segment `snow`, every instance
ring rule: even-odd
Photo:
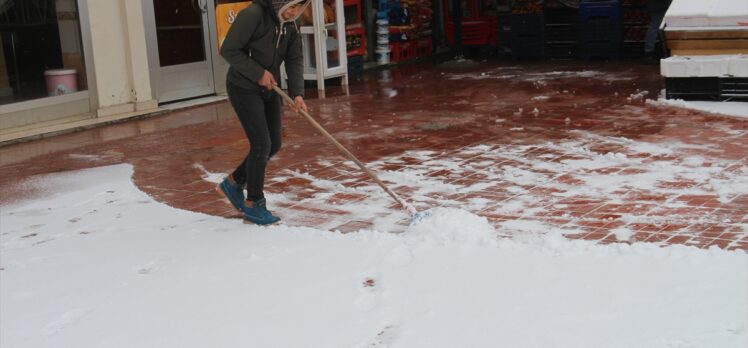
[[[743,0],[713,0],[709,1],[697,0],[673,0],[664,18],[664,24],[669,27],[699,27],[703,26],[718,27],[744,26],[748,24],[748,2]]]
[[[0,347],[461,347],[469,346],[550,347],[745,347],[748,336],[748,255],[741,251],[705,250],[679,245],[662,247],[651,244],[599,244],[564,239],[558,230],[539,222],[512,220],[495,229],[485,219],[463,209],[435,208],[429,218],[401,233],[367,229],[345,234],[301,227],[244,225],[239,219],[227,219],[180,210],[156,202],[132,184],[132,166],[120,165],[38,176],[23,184],[48,189],[48,197],[0,206],[0,332]],[[539,179],[513,169],[511,174],[519,182]],[[625,156],[610,155],[607,161],[626,161]],[[434,154],[425,152],[411,154],[427,159]],[[615,234],[625,238],[625,230]]]
[[[626,81],[633,80],[635,76],[625,73],[613,75],[601,71],[591,70],[578,71],[568,70],[544,72],[530,72],[522,71],[520,67],[509,66],[505,66],[486,71],[469,73],[449,73],[445,74],[446,78],[452,80],[463,80],[467,79],[476,80],[496,79],[500,80],[511,79],[517,81],[535,82],[542,85],[547,80],[552,80],[578,78],[585,78],[604,81]]]
[[[737,117],[742,118],[748,118],[748,102],[724,101],[688,101],[676,99],[667,99],[660,97],[657,101],[649,100],[646,102],[652,105],[670,106],[703,111],[717,114]]]
[[[662,76],[672,78],[699,77],[714,77],[743,78],[748,77],[748,55],[736,54],[734,55],[719,55],[697,56],[675,56],[664,59],[660,61]]]

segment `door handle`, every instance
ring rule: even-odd
[[[203,13],[207,13],[207,0],[193,0],[199,10]]]

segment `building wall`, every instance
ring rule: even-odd
[[[140,1],[126,0],[88,0],[88,9],[91,32],[92,50],[98,105],[97,116],[103,116],[143,110],[157,107],[151,88],[142,8]]]

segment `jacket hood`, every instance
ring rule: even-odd
[[[295,21],[304,11],[311,1],[312,0],[256,0],[256,2],[272,10],[274,17],[278,19],[280,23],[291,22]],[[303,7],[298,13],[296,17],[286,20],[283,19],[280,14],[287,9],[294,5],[304,3]]]

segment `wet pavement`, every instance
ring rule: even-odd
[[[632,62],[523,62],[489,61],[474,65],[418,63],[390,70],[372,71],[351,80],[348,90],[329,86],[325,98],[318,98],[313,90],[307,101],[312,115],[399,194],[421,210],[437,207],[460,208],[488,218],[504,237],[523,238],[560,230],[566,237],[611,242],[646,242],[748,250],[748,120],[665,106],[645,101],[657,97],[663,85],[656,66],[645,66]],[[0,205],[50,194],[21,183],[30,176],[127,162],[134,166],[134,180],[139,188],[161,202],[177,208],[229,218],[240,217],[214,189],[216,180],[243,159],[249,146],[228,102],[220,102],[170,113],[0,148]],[[284,218],[284,224],[350,232],[366,227],[395,232],[405,231],[409,216],[299,116],[284,111],[284,147],[268,166],[267,193],[269,207]]]

